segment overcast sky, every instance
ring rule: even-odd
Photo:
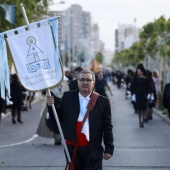
[[[71,4],[77,4],[81,5],[84,11],[91,12],[92,20],[94,22],[98,23],[100,30],[100,38],[105,44],[106,49],[112,50],[113,52],[114,48],[114,32],[118,25],[119,24],[133,24],[134,22],[134,18],[136,18],[136,25],[141,28],[146,24],[149,22],[153,22],[154,20],[159,18],[162,15],[166,17],[166,18],[170,18],[170,0],[65,0],[65,4],[57,4],[52,6],[51,9],[54,10],[63,10],[71,6]],[[53,0],[54,4],[60,2],[60,0]]]

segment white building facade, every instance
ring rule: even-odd
[[[126,24],[119,24],[118,27],[119,28],[115,30],[115,54],[116,54],[125,49],[130,48],[133,44],[135,42],[139,41],[139,35],[141,30],[135,26],[137,25],[135,24],[128,25]]]
[[[99,33],[94,34],[93,28],[91,20],[91,13],[89,12],[83,11],[82,7],[79,5],[71,5],[71,7],[62,12],[61,17],[61,35],[60,42],[65,45],[64,46],[63,50],[68,53],[69,62],[73,64],[75,66],[80,66],[85,67],[89,66],[89,65],[91,61],[94,57],[96,52],[96,49],[102,49],[101,46],[101,42],[99,38]],[[100,30],[98,28],[97,32]],[[93,43],[94,44],[96,45],[94,47]],[[95,38],[95,43],[94,41]]]

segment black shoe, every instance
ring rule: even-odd
[[[15,124],[16,124],[16,122],[13,118],[12,120],[12,123]]]
[[[20,120],[17,121],[22,124],[23,122]]]
[[[61,139],[57,140],[55,140],[54,143],[54,145],[61,145]]]
[[[147,124],[148,120],[149,119],[144,119],[144,123],[145,121]]]
[[[54,145],[61,145],[61,142],[59,141],[54,143],[56,144]]]
[[[144,123],[140,123],[139,127],[142,128],[144,127]]]
[[[144,128],[144,125],[140,125],[140,128]]]
[[[152,120],[154,118],[151,116],[150,115],[149,120]]]

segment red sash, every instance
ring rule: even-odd
[[[89,142],[88,142],[84,133],[81,133],[80,136],[78,146],[88,146],[89,144]],[[82,122],[77,122],[76,127],[76,135],[77,135],[80,128]],[[72,145],[76,145],[75,144],[67,140],[66,139],[66,144]]]

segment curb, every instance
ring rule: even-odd
[[[168,116],[163,114],[161,110],[160,112],[158,109],[153,108],[153,112],[158,116],[164,121],[168,123],[169,124],[170,124],[170,120]]]

